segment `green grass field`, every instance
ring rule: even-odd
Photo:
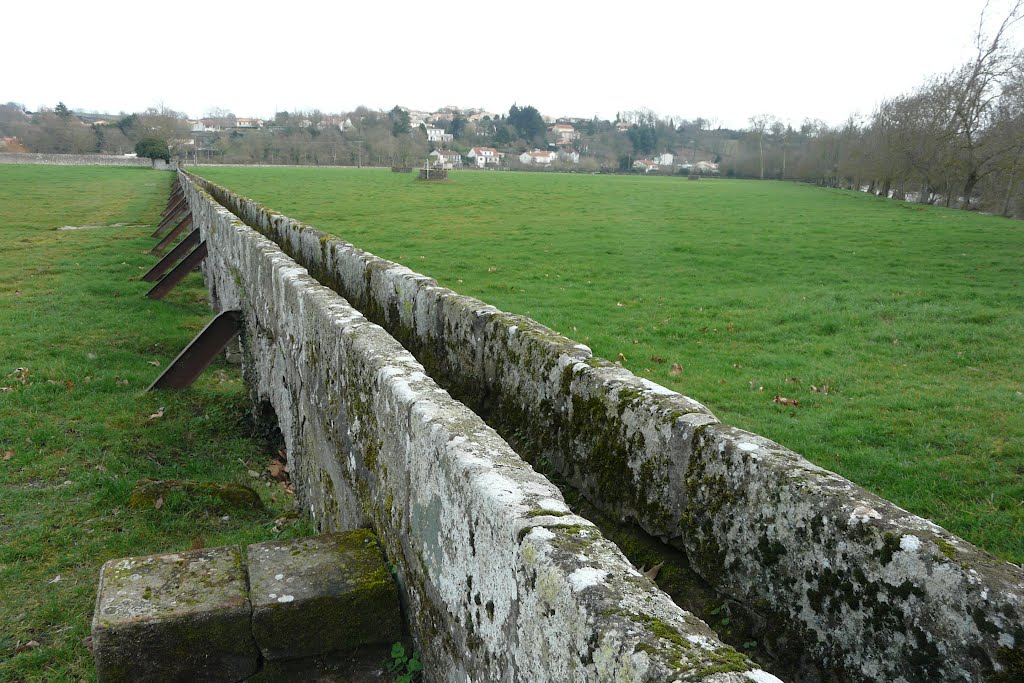
[[[1024,224],[993,217],[882,200],[867,195],[790,184],[663,178],[501,173],[454,173],[447,184],[418,184],[411,177],[377,170],[229,168],[201,167],[200,174],[375,253],[437,278],[441,283],[510,311],[526,314],[579,341],[637,373],[704,402],[725,422],[765,435],[1004,558],[1024,562],[1024,286]],[[775,395],[799,401],[799,407],[773,402]]]
[[[308,523],[288,519],[294,503],[287,492],[252,478],[248,471],[262,472],[272,455],[272,446],[254,434],[246,418],[248,398],[236,369],[218,363],[188,392],[144,394],[144,389],[211,316],[200,276],[193,275],[162,302],[145,299],[149,285],[138,278],[155,262],[146,252],[156,242],[149,237],[165,202],[173,175],[142,169],[0,166],[0,509],[0,681],[94,681],[91,653],[82,641],[88,635],[100,568],[106,559],[309,534]],[[247,483],[262,491],[265,511],[227,509],[215,497],[168,495],[160,508],[134,509],[127,504],[134,483],[144,477]],[[73,231],[55,231],[56,226],[109,225],[117,223],[130,225]]]

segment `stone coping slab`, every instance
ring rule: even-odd
[[[249,627],[251,610],[241,549],[236,545],[195,551],[111,560],[102,566],[98,594],[92,627],[95,663],[99,680],[106,682],[133,681],[239,681],[257,672],[258,651]]]
[[[228,682],[247,680],[319,680],[329,672],[337,677],[326,680],[377,681],[388,646],[402,637],[402,623],[397,591],[372,531],[360,529],[346,533],[251,545],[245,553],[239,545],[112,560],[103,565],[92,627],[96,675],[102,683],[135,681]],[[273,665],[261,660],[261,652]]]
[[[247,552],[253,612],[253,632],[263,656],[269,660],[314,656],[337,650],[340,642],[347,648],[393,643],[401,639],[402,625],[396,586],[381,558],[381,552],[370,530],[358,530],[351,533],[249,545]]]

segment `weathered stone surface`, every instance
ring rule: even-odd
[[[390,645],[362,646],[353,651],[307,658],[299,660],[265,660],[260,670],[253,676],[245,680],[249,683],[393,683],[395,677],[388,675],[387,664],[390,660]]]
[[[685,552],[693,568],[760,628],[758,640],[810,677],[844,676],[857,680],[1024,680],[1024,570],[994,558],[931,523],[902,510],[770,441],[723,425],[700,404],[592,356],[590,350],[522,316],[511,315],[437,285],[435,281],[327,235],[205,181],[195,181],[374,321],[386,327],[445,387],[535,457],[549,463],[596,507],[615,519],[633,519],[642,529]],[[352,515],[354,494],[340,496]],[[322,495],[313,482],[310,496]]]
[[[191,209],[211,252],[203,267],[215,306],[244,311],[243,370],[258,400],[271,403],[278,417],[301,502],[325,529],[373,524],[395,568],[425,665],[426,681],[467,681],[777,681],[721,642],[705,624],[681,609],[636,570],[590,522],[571,513],[557,488],[523,462],[493,430],[436,384],[406,350],[334,292],[316,282],[274,243],[247,227],[182,174]]]
[[[401,639],[402,625],[397,590],[373,534],[368,530],[357,530],[343,534],[328,534],[310,538],[250,545],[247,549],[253,616],[252,630],[263,656],[269,660],[309,657],[374,645],[389,645]]]
[[[241,550],[236,545],[188,552],[113,560],[103,565],[92,627],[96,669],[100,682],[237,681],[256,673],[258,652],[250,631],[250,609]]]

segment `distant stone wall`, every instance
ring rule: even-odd
[[[28,164],[61,165],[114,166],[157,168],[161,170],[172,170],[177,167],[173,163],[169,165],[159,159],[155,165],[150,159],[144,158],[104,155],[52,154],[28,153],[0,153],[0,164]]]
[[[210,252],[203,267],[215,309],[243,311],[243,371],[258,400],[272,405],[286,443],[290,468],[300,501],[322,528],[336,530],[372,524],[394,566],[430,681],[617,682],[705,681],[709,683],[778,682],[718,639],[705,624],[677,606],[619,552],[590,521],[571,513],[558,489],[528,465],[474,413],[439,387],[406,349],[332,290],[320,284],[273,242],[241,222],[184,174],[179,174],[192,215]]]
[[[199,179],[215,198],[278,245],[370,319],[385,327],[420,360],[430,375],[487,420],[535,462],[545,462],[609,517],[634,521],[643,530],[684,553],[692,568],[746,619],[768,653],[808,680],[1024,681],[1024,570],[987,554],[932,523],[907,512],[765,438],[720,423],[703,405],[593,356],[589,349],[536,323],[439,286],[435,281]]]

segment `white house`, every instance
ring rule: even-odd
[[[559,161],[566,162],[575,164],[579,164],[580,155],[577,151],[569,149],[570,150],[561,150],[557,153]]]
[[[519,156],[519,160],[522,164],[527,165],[532,164],[547,165],[557,160],[557,156],[556,152],[550,151],[535,150],[523,153]]]
[[[719,172],[719,164],[708,161],[698,161],[694,166],[695,170],[700,174],[705,175],[717,175]]]
[[[556,144],[567,144],[579,138],[580,134],[572,125],[566,124],[556,124],[549,127],[548,130],[556,139]]]
[[[497,166],[501,160],[501,155],[496,149],[487,147],[473,147],[466,156],[474,162],[478,167]]]
[[[447,169],[457,168],[462,166],[462,157],[460,153],[450,150],[434,150],[428,155],[433,159],[435,166]]]
[[[642,159],[634,162],[633,167],[634,170],[642,171],[645,173],[657,172],[659,168],[658,163],[652,160]]]
[[[453,141],[453,135],[445,132],[444,129],[431,127],[426,127],[426,130],[428,142],[435,142],[444,144]]]
[[[674,162],[674,155],[671,153],[663,153],[654,159],[659,166],[672,167]]]
[[[263,126],[263,121],[255,118],[236,118],[235,128],[240,129],[257,129]]]

